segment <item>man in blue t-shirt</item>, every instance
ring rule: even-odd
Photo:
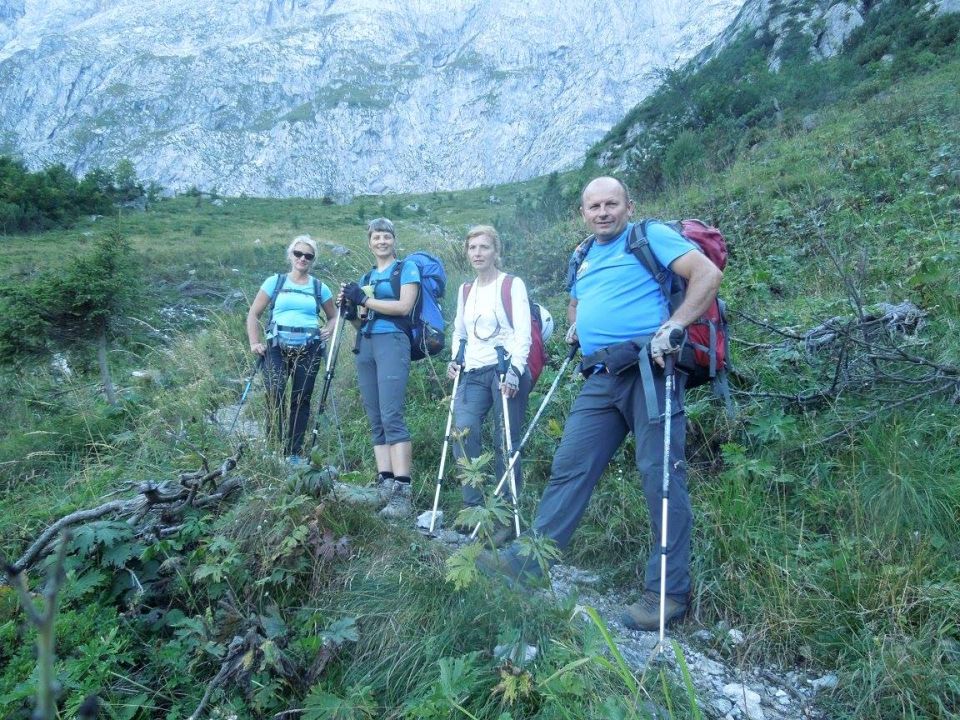
[[[589,502],[594,487],[629,431],[636,439],[636,464],[641,476],[654,537],[659,540],[661,529],[660,509],[663,461],[664,356],[679,350],[672,338],[703,314],[716,295],[722,274],[694,245],[665,225],[653,222],[646,227],[651,250],[663,266],[686,281],[685,300],[672,315],[658,284],[627,247],[634,206],[623,183],[612,177],[598,177],[586,185],[581,196],[581,214],[594,239],[571,282],[567,342],[580,344],[584,359],[581,365],[586,380],[566,422],[563,436],[553,461],[550,481],[541,500],[532,530],[554,540],[561,549],[567,546]],[[686,485],[683,376],[677,375],[672,403],[669,500],[665,615],[667,622],[684,615],[691,588],[689,569],[692,512]],[[640,601],[627,607],[622,620],[629,628],[651,630],[659,626],[660,551],[657,542],[646,564],[645,587]],[[482,553],[479,562],[482,568],[493,569],[523,583],[537,582],[540,572],[535,562],[519,554],[516,544],[494,556]],[[638,355],[636,347],[649,347],[649,358]],[[649,362],[651,373],[639,365]]]

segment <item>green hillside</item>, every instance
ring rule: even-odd
[[[466,278],[461,239],[468,225],[493,221],[506,237],[505,267],[525,277],[559,324],[550,348],[554,361],[530,403],[535,408],[561,360],[566,256],[583,232],[573,212],[583,180],[619,165],[643,216],[702,218],[724,229],[732,250],[722,293],[731,311],[735,420],[704,390],[688,396],[690,487],[696,515],[693,612],[677,633],[711,630],[710,652],[740,667],[776,666],[837,675],[836,688],[818,694],[816,711],[829,718],[960,717],[960,423],[960,61],[957,14],[930,18],[916,3],[889,3],[871,15],[838,58],[810,64],[798,43],[777,75],[766,70],[767,37],[734,44],[697,73],[679,72],[596,147],[583,171],[469,192],[359,199],[342,206],[315,201],[188,196],[156,201],[144,212],[82,221],[70,230],[0,237],[0,350],[5,360],[0,388],[0,554],[14,562],[53,520],[75,510],[136,496],[141,482],[180,484],[179,474],[216,469],[236,448],[210,417],[229,423],[251,365],[242,326],[247,304],[264,277],[282,267],[284,247],[295,234],[310,233],[322,246],[318,274],[330,284],[357,278],[369,265],[363,221],[384,214],[395,220],[403,249],[428,248],[446,260],[452,286]],[[573,617],[572,606],[514,593],[474,575],[470,549],[457,553],[329,495],[319,471],[291,477],[262,441],[251,438],[233,473],[243,487],[217,508],[186,508],[170,536],[136,535],[131,524],[105,518],[74,532],[56,628],[61,717],[76,717],[83,698],[97,693],[107,718],[188,717],[212,687],[204,718],[595,718],[711,716],[684,688],[652,670],[637,682],[607,652],[602,628]],[[604,589],[637,587],[636,560],[650,549],[646,512],[628,446],[606,472],[565,559],[598,574]],[[129,243],[106,340],[118,401],[112,406],[100,391],[95,338],[53,322],[38,333],[34,298],[48,298],[57,278],[82,278],[111,230]],[[347,339],[337,369],[333,407],[323,421],[316,460],[338,466],[343,481],[364,484],[375,474]],[[418,509],[431,503],[450,392],[439,364],[418,363],[408,393]],[[34,639],[12,588],[0,584],[0,708],[4,717],[28,718],[37,681]],[[531,520],[576,384],[564,381],[526,455],[523,518]],[[495,644],[535,644],[541,654],[530,664],[493,658]],[[459,489],[449,484],[440,500],[449,517],[459,509]],[[263,417],[259,389],[243,418]],[[50,367],[55,352],[73,368],[69,377]],[[721,628],[737,627],[746,640],[731,646]],[[32,588],[41,588],[43,562],[29,573]]]

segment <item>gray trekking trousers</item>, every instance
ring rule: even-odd
[[[629,431],[633,431],[636,441],[636,464],[641,477],[654,540],[645,573],[645,589],[659,593],[663,435],[662,419],[649,424],[640,372],[632,368],[618,376],[602,372],[591,375],[586,381],[567,419],[560,445],[553,459],[551,477],[539,505],[534,530],[554,540],[561,549],[567,546],[589,502],[594,487]],[[672,408],[666,593],[685,599],[691,588],[689,571],[692,510],[687,489],[685,454],[685,419],[682,406],[684,376],[677,373]],[[661,371],[654,367],[654,384],[662,415],[665,379]]]
[[[404,418],[405,396],[410,366],[410,340],[404,332],[390,332],[381,334],[361,335],[356,362],[359,388],[364,408],[370,423],[373,445],[391,445],[411,440]]]
[[[462,457],[465,449],[467,458],[474,459],[482,453],[482,428],[484,419],[492,407],[494,414],[495,479],[502,477],[509,460],[504,443],[502,416],[503,401],[499,385],[500,380],[496,364],[463,373],[454,402],[455,427],[459,431],[465,429],[470,430],[463,440],[463,450],[458,442],[452,443],[456,459]],[[517,395],[507,401],[508,415],[510,423],[512,448],[515,450],[520,441],[532,382],[528,367],[520,379]],[[484,505],[484,496],[480,489],[464,485],[462,490],[465,507]],[[518,494],[522,484],[519,458],[513,470]],[[511,500],[509,482],[505,484],[500,496]]]

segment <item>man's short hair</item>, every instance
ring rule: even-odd
[[[589,185],[596,180],[604,178],[610,179],[616,182],[623,191],[626,202],[630,203],[631,201],[629,189],[621,179],[614,176],[598,176],[588,181],[583,187],[580,194],[580,202],[582,207],[584,194]]]

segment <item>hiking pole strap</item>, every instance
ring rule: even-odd
[[[497,356],[497,371],[500,376],[501,382],[505,381],[505,376],[509,368],[507,360],[506,350],[503,346],[497,345],[495,349]]]

